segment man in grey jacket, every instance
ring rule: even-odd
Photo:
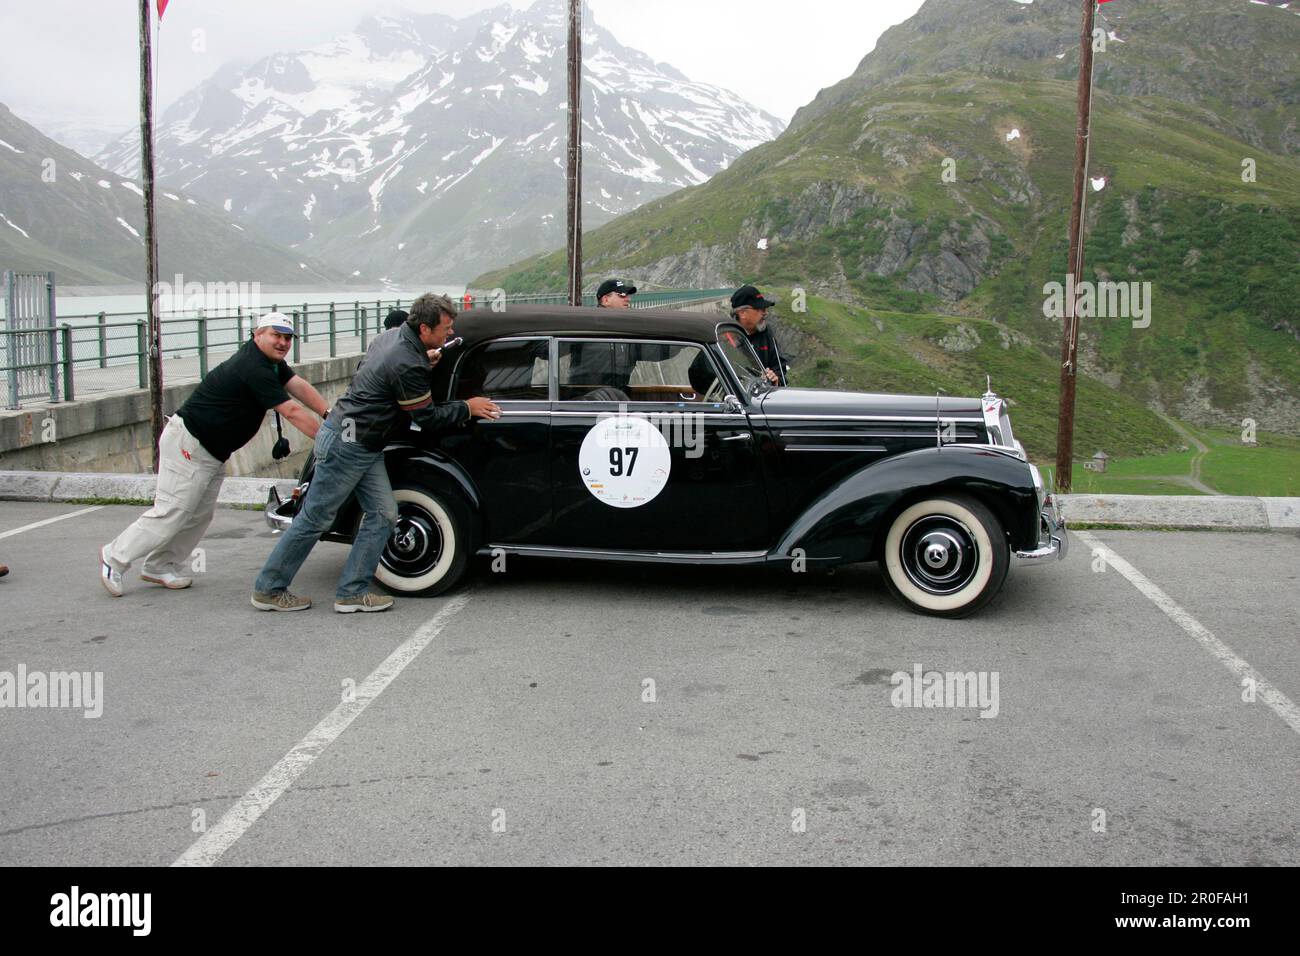
[[[290,594],[288,587],[317,541],[333,524],[338,512],[354,491],[364,515],[337,586],[334,609],[341,613],[385,611],[394,604],[391,597],[370,592],[370,583],[397,517],[397,507],[387,473],[383,452],[389,431],[405,412],[427,433],[465,424],[471,417],[500,418],[500,408],[486,397],[435,404],[431,395],[429,371],[443,345],[453,334],[454,305],[446,296],[426,294],[414,301],[405,324],[381,334],[371,345],[354,380],[321,427],[315,444],[315,473],[299,514],[278,542],[255,581],[252,605],[262,611],[295,611],[310,608],[311,600]]]

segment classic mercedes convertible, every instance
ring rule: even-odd
[[[504,410],[498,421],[476,420],[443,434],[423,435],[415,424],[391,437],[385,456],[400,515],[376,576],[392,592],[438,594],[458,584],[474,554],[718,565],[773,565],[796,571],[864,561],[879,561],[889,591],[913,611],[948,617],[969,616],[998,594],[1012,561],[1034,565],[1065,557],[1069,538],[1051,495],[1013,435],[1005,401],[991,393],[970,399],[772,387],[740,326],[717,314],[521,306],[500,313],[473,310],[455,322],[464,343],[430,371],[436,401],[488,395]],[[309,457],[292,498],[282,501],[273,489],[265,513],[271,528],[285,529],[310,493],[313,463]],[[341,511],[326,540],[350,542],[361,519],[354,500]]]

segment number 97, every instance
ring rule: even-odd
[[[630,476],[632,475],[638,451],[636,446],[624,448],[616,447],[610,448],[610,477]],[[626,461],[626,472],[624,469]]]

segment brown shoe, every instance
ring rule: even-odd
[[[366,593],[351,598],[337,599],[334,604],[334,611],[341,613],[368,612],[378,612],[385,611],[392,607],[395,600],[390,596],[371,593]]]
[[[253,607],[265,611],[298,611],[305,610],[311,607],[311,599],[295,596],[286,590],[275,594],[270,594],[259,592],[253,592],[251,603]]]

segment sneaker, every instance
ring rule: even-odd
[[[339,613],[370,612],[377,612],[386,611],[394,605],[394,599],[390,596],[371,593],[367,593],[344,599],[335,599],[334,610]]]
[[[123,596],[122,574],[107,560],[107,546],[101,548],[100,556],[101,560],[100,579],[103,586],[110,594],[116,597]]]
[[[311,607],[311,599],[296,596],[287,591],[283,591],[273,594],[254,592],[251,599],[252,606],[260,610],[269,611],[298,611],[307,609]]]
[[[164,572],[160,574],[155,574],[147,572],[141,572],[141,580],[150,583],[159,585],[169,589],[187,589],[193,584],[191,577],[180,576],[171,572]]]

